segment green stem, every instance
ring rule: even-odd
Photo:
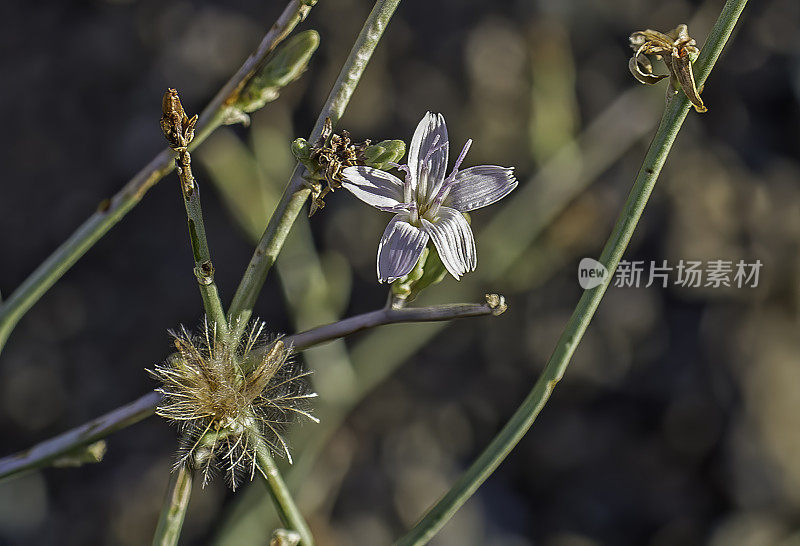
[[[190,243],[195,265],[194,272],[201,294],[206,315],[214,324],[214,331],[223,336],[227,335],[228,327],[225,315],[214,280],[214,269],[206,236],[202,211],[199,185],[192,174],[191,165],[191,155],[186,148],[192,138],[191,134],[173,137],[180,140],[180,147],[175,140],[170,142],[177,153],[175,162],[186,212]],[[193,470],[183,465],[173,471],[168,487],[153,540],[153,546],[172,546],[178,543],[192,489]],[[174,94],[180,108],[180,114],[186,118],[179,100],[174,90],[169,91]]]
[[[584,292],[567,324],[545,368],[532,390],[508,422],[478,458],[450,489],[396,545],[405,546],[426,544],[445,524],[495,470],[529,429],[549,398],[555,386],[561,379],[612,278],[618,264],[628,244],[678,132],[689,111],[690,103],[685,94],[681,93],[674,96],[668,105],[621,214],[600,256],[600,261],[607,267],[609,274],[602,285]],[[698,88],[705,81],[729,37],[748,0],[728,0],[712,30],[696,64]]]
[[[349,335],[364,330],[383,325],[413,322],[415,323],[447,321],[462,318],[491,315],[497,316],[503,313],[506,308],[503,297],[495,294],[486,295],[487,301],[481,304],[470,303],[447,304],[422,307],[400,308],[386,307],[382,309],[343,319],[339,321],[284,338],[288,342],[293,343],[295,347],[304,348]]]
[[[228,312],[229,322],[235,324],[237,336],[249,320],[258,295],[266,279],[267,274],[277,257],[294,222],[310,194],[310,189],[304,185],[302,166],[298,163],[244,273]],[[310,135],[309,141],[314,142],[318,139],[327,117],[335,125],[342,115],[374,51],[400,0],[377,0],[346,60]],[[262,467],[275,504],[283,520],[301,534],[303,546],[313,545],[312,536],[266,447],[262,446],[259,452],[259,463]],[[261,441],[258,437],[252,441]]]
[[[0,459],[0,483],[6,479],[16,475],[36,469],[46,467],[64,455],[83,445],[87,445],[102,439],[114,432],[132,425],[153,414],[156,406],[161,401],[161,395],[156,392],[150,392],[128,404],[54,437],[44,441],[18,453]]]
[[[165,149],[137,174],[114,196],[99,203],[97,210],[63,243],[25,279],[21,285],[0,305],[0,352],[4,346],[13,329],[25,313],[102,237],[134,207],[141,201],[147,191],[174,169],[173,152],[169,149]],[[237,73],[228,81],[201,113],[190,150],[198,145],[217,128],[225,122],[228,105],[263,64],[274,49],[307,15],[316,0],[291,0],[278,19],[263,38],[257,50],[249,56]]]
[[[216,324],[219,334],[226,335],[228,328],[227,321],[214,279],[214,268],[209,249],[206,236],[200,198],[200,186],[191,174],[189,152],[184,152],[176,162],[180,162],[178,171],[181,182],[182,194],[186,212],[189,231],[189,237],[195,264],[194,272],[200,290],[205,312],[210,321]]]
[[[275,261],[295,220],[310,194],[310,189],[305,186],[303,177],[304,167],[298,163],[272,216],[257,246],[238,287],[228,312],[229,322],[236,322],[242,329],[250,317],[256,300],[266,279],[267,273]],[[384,31],[400,0],[377,0],[346,60],[309,137],[309,142],[315,142],[320,136],[326,118],[330,118],[334,126],[341,117]]]
[[[190,498],[193,478],[192,472],[185,467],[180,467],[172,473],[164,503],[152,544],[156,546],[175,546],[178,542]]]
[[[281,518],[285,525],[301,535],[301,546],[314,546],[314,541],[311,532],[280,473],[277,465],[271,455],[268,447],[258,434],[250,434],[248,440],[253,443],[255,450],[258,467],[265,479],[270,493]]]
[[[25,471],[48,466],[54,461],[80,446],[95,442],[118,430],[134,424],[153,414],[162,397],[158,392],[150,392],[135,401],[23,451],[0,459],[0,481]],[[413,322],[447,321],[459,318],[500,314],[502,307],[493,301],[482,304],[450,304],[418,308],[392,309],[383,309],[358,315],[283,338],[284,342],[298,352],[339,337],[383,325]]]

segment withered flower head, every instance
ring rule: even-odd
[[[258,321],[242,339],[235,339],[228,335],[217,335],[215,326],[205,322],[202,336],[193,335],[183,327],[177,332],[171,332],[177,352],[150,372],[162,385],[156,390],[164,396],[155,413],[178,425],[183,437],[176,466],[187,465],[203,473],[203,485],[208,482],[215,469],[223,468],[231,486],[234,490],[243,476],[253,477],[258,466],[252,438],[259,437],[276,453],[291,458],[288,446],[282,435],[285,428],[297,415],[318,422],[309,412],[306,402],[317,394],[309,391],[305,378],[309,373],[299,369],[289,357],[291,350],[279,339],[267,340],[264,334],[264,324]]]
[[[343,169],[354,166],[367,166],[379,169],[390,169],[405,155],[405,143],[399,139],[384,140],[374,144],[369,140],[358,142],[353,141],[348,131],[343,130],[340,135],[333,133],[331,118],[326,119],[319,137],[313,145],[301,137],[292,142],[292,154],[308,169],[304,179],[312,191],[312,197],[309,217],[325,206],[324,198],[331,192],[341,187],[343,179],[342,174]],[[326,187],[322,188],[321,182],[326,182]]]
[[[634,77],[643,84],[654,84],[665,78],[670,77],[671,86],[667,92],[668,100],[674,92],[682,90],[690,100],[697,112],[706,112],[707,108],[704,105],[696,86],[692,72],[692,63],[697,57],[699,53],[695,40],[688,35],[688,28],[684,23],[665,34],[652,30],[637,31],[630,35],[630,45],[635,52],[629,62],[629,68]],[[649,55],[658,60],[663,60],[670,74],[654,74],[652,64]]]
[[[327,182],[327,187],[321,190],[312,201],[309,216],[313,215],[315,211],[324,207],[324,197],[330,192],[341,187],[341,171],[348,166],[364,165],[364,152],[370,145],[370,140],[355,143],[351,138],[349,132],[343,130],[341,134],[332,133],[332,124],[330,118],[326,118],[322,133],[316,143],[310,147],[309,161],[317,165],[316,175]]]
[[[186,148],[194,136],[194,128],[198,118],[197,114],[190,119],[186,115],[177,92],[175,89],[170,88],[165,93],[162,100],[162,108],[161,127],[165,137],[172,148]]]

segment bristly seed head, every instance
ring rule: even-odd
[[[318,422],[309,412],[308,401],[317,395],[309,390],[306,378],[310,372],[304,372],[290,358],[292,350],[279,339],[268,339],[264,334],[264,324],[257,321],[243,339],[217,334],[215,325],[205,321],[201,336],[192,334],[183,327],[177,332],[171,332],[177,352],[150,372],[162,385],[157,389],[164,397],[155,413],[177,425],[183,434],[176,466],[187,465],[203,473],[203,486],[208,482],[215,469],[223,468],[234,491],[243,476],[253,477],[258,467],[252,440],[253,434],[259,437],[276,453],[291,458],[288,446],[282,435],[287,425],[299,416]]]

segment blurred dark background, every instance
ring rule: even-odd
[[[444,113],[454,147],[476,140],[465,164],[516,165],[520,187],[508,200],[474,214],[479,270],[458,283],[448,278],[420,301],[481,301],[487,291],[504,293],[510,308],[501,318],[466,320],[450,325],[396,326],[310,351],[322,425],[303,425],[293,439],[297,460],[291,480],[320,544],[386,545],[408,528],[490,441],[532,387],[581,292],[575,274],[580,257],[598,255],[627,194],[661,113],[665,86],[643,87],[628,74],[628,34],[637,29],[669,30],[683,21],[701,45],[724,2],[610,0],[601,2],[409,0],[402,2],[340,125],[360,139],[408,138],[426,109]],[[800,545],[800,282],[800,4],[795,0],[752,1],[702,95],[710,112],[689,114],[625,258],[632,260],[762,260],[758,288],[610,288],[554,397],[515,451],[432,543],[439,545]],[[167,86],[178,88],[188,111],[197,113],[236,69],[280,13],[285,3],[249,0],[164,2],[119,0],[103,2],[5,2],[0,10],[1,96],[0,291],[6,297],[69,234],[164,146],[158,123],[161,96]],[[45,295],[17,327],[0,358],[0,456],[13,453],[130,401],[156,386],[144,371],[169,353],[168,328],[199,322],[202,311],[194,279],[177,179],[173,173],[165,179]],[[371,5],[366,0],[321,0],[301,29],[318,29],[322,43],[303,78],[253,117],[252,127],[220,130],[193,154],[220,291],[228,302],[292,164],[287,145],[295,136],[306,136]],[[146,544],[151,540],[176,445],[176,431],[152,418],[110,436],[104,462],[72,469],[49,469],[0,484],[0,544]],[[288,332],[382,306],[386,289],[375,282],[375,249],[387,217],[337,191],[310,224],[301,218],[255,309],[274,331]],[[276,521],[260,482],[233,496],[221,480],[193,493],[182,544],[266,544]],[[253,193],[230,191],[235,182]]]

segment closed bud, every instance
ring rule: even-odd
[[[314,30],[309,30],[299,33],[285,43],[253,80],[261,80],[265,86],[269,85],[279,87],[283,87],[295,80],[305,71],[312,56],[318,47],[320,40],[319,34]]]
[[[385,140],[367,147],[363,150],[363,160],[365,165],[383,170],[389,169],[391,163],[398,163],[401,158],[405,155],[406,149],[405,143],[401,140]]]
[[[267,103],[275,100],[279,95],[280,89],[299,78],[306,69],[311,58],[319,44],[320,38],[318,33],[312,29],[297,34],[286,42],[268,61],[262,69],[251,79],[234,104],[234,108],[247,112],[252,112],[261,108]]]
[[[312,148],[306,139],[302,138],[297,138],[292,142],[291,147],[291,151],[295,158],[300,161],[306,160],[310,159]]]
[[[392,283],[391,287],[392,292],[395,296],[408,302],[414,301],[416,298],[424,289],[439,283],[444,279],[447,274],[447,270],[442,262],[434,245],[429,243],[423,251],[417,263],[412,271],[404,277]]]

